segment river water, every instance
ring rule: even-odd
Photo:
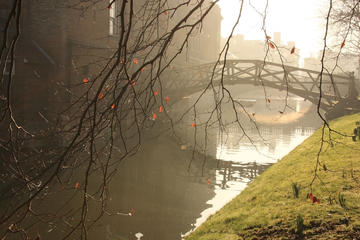
[[[248,183],[289,152],[315,131],[321,124],[320,120],[316,117],[315,108],[312,104],[292,95],[288,100],[289,109],[282,114],[278,112],[282,107],[284,102],[283,98],[277,98],[273,94],[271,103],[264,101],[264,97],[255,98],[262,95],[249,92],[238,100],[243,102],[249,112],[253,113],[257,124],[257,128],[247,126],[247,132],[254,141],[252,142],[245,138],[242,131],[236,126],[229,126],[227,133],[216,131],[209,146],[210,157],[205,158],[197,153],[192,161],[191,143],[194,130],[187,122],[188,130],[182,132],[183,136],[181,141],[170,134],[163,134],[159,136],[151,131],[145,133],[143,143],[140,149],[139,153],[123,162],[109,187],[112,193],[109,209],[122,214],[105,217],[99,226],[99,230],[93,235],[94,239],[99,239],[100,235],[103,239],[135,239],[143,234],[142,240],[178,240],[193,230],[243,190]]]

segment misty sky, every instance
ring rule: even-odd
[[[311,53],[317,54],[322,47],[322,41],[324,34],[325,15],[327,10],[328,4],[328,0],[269,0],[269,4],[267,14],[266,28],[268,35],[273,36],[273,32],[281,32],[282,43],[286,43],[289,41],[296,41],[296,47],[300,49],[300,54],[302,58],[309,57]],[[246,0],[244,6],[242,17],[240,21],[239,27],[235,32],[245,35],[245,39],[255,39],[264,40],[264,34],[261,29],[262,23],[262,18],[249,4],[248,0]],[[239,0],[222,0],[218,3],[221,9],[223,19],[222,24],[222,37],[228,36],[231,31],[232,27],[236,20],[240,6]],[[263,12],[266,4],[266,0],[249,0],[259,12]]]

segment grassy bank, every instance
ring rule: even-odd
[[[188,240],[277,239],[360,239],[360,140],[354,142],[351,137],[346,137],[331,133],[331,140],[325,143],[320,157],[321,165],[318,172],[319,177],[314,181],[311,192],[310,185],[314,175],[314,171],[316,164],[316,157],[320,147],[321,128],[290,153],[259,176],[237,197],[209,219],[194,232],[185,239]],[[356,121],[360,121],[360,114],[343,117],[331,122],[329,126],[341,132],[352,136]],[[311,201],[307,196],[310,191],[314,197],[319,199],[320,203]],[[324,139],[329,140],[328,130]],[[296,197],[296,190],[298,190],[298,197]]]

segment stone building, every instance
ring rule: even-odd
[[[221,20],[222,20],[220,7],[216,5],[206,18],[204,22],[199,30],[198,34],[194,35],[190,40],[189,55],[188,59],[189,63],[199,64],[212,62],[216,61],[219,55],[220,46],[221,28]]]
[[[12,102],[15,110],[15,116],[19,123],[29,130],[34,131],[45,128],[48,122],[57,117],[57,113],[67,106],[73,94],[72,89],[75,85],[80,84],[82,78],[94,76],[105,58],[110,57],[111,49],[116,47],[117,38],[114,34],[110,34],[110,27],[108,3],[103,1],[88,7],[87,11],[82,11],[73,6],[67,6],[68,1],[43,0],[39,1],[23,1],[21,19],[21,34],[16,46],[14,79],[12,87]],[[10,3],[0,5],[2,20],[0,24],[2,30],[11,7]]]
[[[12,86],[12,102],[16,110],[15,114],[20,123],[29,129],[36,130],[44,128],[48,122],[57,117],[57,113],[66,107],[74,96],[74,89],[81,83],[83,78],[93,79],[118,47],[118,14],[119,0],[109,6],[110,1],[89,1],[85,3],[78,4],[74,1],[42,0],[31,0],[22,2],[21,29],[21,34],[16,47],[14,82]],[[221,21],[220,8],[216,6],[196,34],[190,37],[188,49],[178,58],[177,63],[201,63],[215,61],[218,55],[220,43],[220,25]],[[13,1],[1,1],[0,6],[0,27],[3,29]],[[136,1],[135,8],[141,8],[142,2]],[[136,44],[133,39],[129,39],[129,46]],[[165,19],[161,20],[160,24],[164,24]],[[15,31],[14,25],[11,31]]]
[[[220,7],[216,4],[201,22],[191,33],[188,38],[188,40],[184,47],[182,52],[175,61],[177,65],[183,66],[184,65],[198,65],[206,63],[215,62],[219,56],[221,33],[221,21],[222,19]],[[187,30],[180,30],[175,36],[174,42],[171,46],[170,53],[174,54],[178,52],[187,36],[188,30],[191,28],[187,28]],[[202,17],[208,6],[209,0],[208,4],[204,4],[203,9],[196,12],[192,15],[186,23],[189,24],[193,24],[198,21]],[[188,14],[189,9],[181,8],[176,12],[178,13],[170,18],[169,17],[170,25],[177,22],[187,14]],[[173,0],[169,2],[170,8],[178,5],[179,1]]]
[[[286,65],[297,67],[299,66],[299,54],[300,50],[295,48],[295,52],[291,55],[291,49],[297,45],[292,41],[285,44],[281,40],[281,36],[280,32],[275,32],[273,37],[271,40],[276,44],[277,48],[275,49],[269,48],[269,52],[266,52],[267,48],[265,40],[246,40],[243,35],[239,34],[232,37],[230,44],[230,48],[231,58],[237,59],[254,60],[264,60],[265,56],[267,61],[281,64],[282,62]],[[281,58],[279,57],[281,53]]]

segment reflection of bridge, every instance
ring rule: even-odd
[[[213,71],[214,63],[179,69],[173,69],[171,76],[172,81],[168,81],[165,86],[174,98],[181,98],[185,94],[189,95],[201,91],[207,87],[212,77],[214,86],[219,85],[223,72],[223,80],[225,85],[248,84],[258,85],[282,90],[286,90],[290,93],[297,95],[316,104],[318,103],[320,88],[320,73],[315,71],[293,67],[275,63],[266,62],[258,60],[227,60],[225,66],[222,60]],[[331,75],[323,73],[322,78],[322,99],[321,108],[328,111],[335,103],[335,102],[353,95],[350,91],[355,89],[354,78],[349,76]]]
[[[202,161],[194,162],[192,171],[201,175],[203,174],[199,173],[205,170],[204,176],[208,176],[212,185],[217,186],[222,189],[227,189],[234,190],[238,189],[236,185],[243,183],[247,183],[253,180],[274,163],[262,163],[264,164],[253,162],[242,162],[226,161],[218,159],[208,158],[205,166],[204,164],[203,166]]]
[[[255,162],[247,163],[239,163],[227,161],[217,160],[219,161],[217,170],[217,174],[222,176],[216,183],[220,188],[225,189],[229,188],[230,182],[248,182],[254,179],[273,164],[259,164]]]

